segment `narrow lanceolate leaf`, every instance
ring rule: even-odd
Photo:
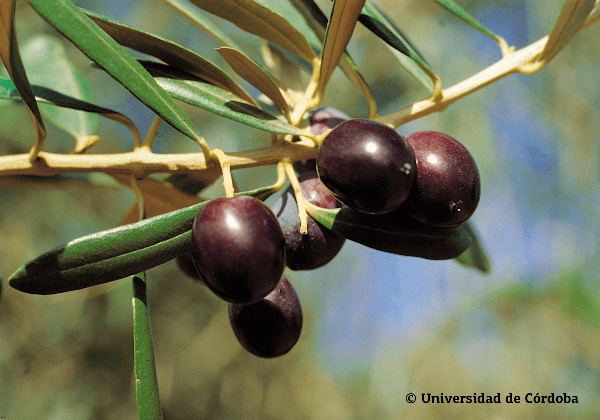
[[[46,130],[42,118],[29,82],[19,53],[14,25],[15,1],[9,0],[0,1],[0,56],[7,70],[26,106],[36,130],[36,142],[32,151],[35,156],[41,149],[46,136]]]
[[[92,12],[86,11],[87,15],[101,28],[120,44],[137,51],[157,58],[174,67],[195,75],[207,81],[230,91],[246,101],[253,103],[252,97],[220,68],[190,50],[172,42]]]
[[[302,135],[303,131],[248,103],[241,101],[238,97],[227,91],[211,84],[200,81],[175,79],[170,77],[161,77],[160,65],[154,64],[150,70],[156,77],[157,83],[174,98],[195,106],[202,108],[217,115],[228,118],[264,131],[279,133]]]
[[[474,228],[470,222],[466,222],[463,226],[469,233],[472,239],[472,241],[468,248],[460,255],[455,259],[460,263],[468,267],[475,268],[486,274],[490,272],[491,268],[489,259]]]
[[[271,77],[257,64],[241,52],[231,48],[218,48],[217,51],[223,57],[236,73],[270,99],[271,99],[276,106],[280,108],[285,115],[289,115],[289,107],[281,92]]]
[[[303,35],[313,50],[320,50],[322,43],[314,33],[310,30],[309,26],[301,14],[294,8],[290,6],[289,1],[273,0],[253,0],[256,2],[280,15]]]
[[[97,63],[141,101],[172,126],[186,135],[198,142],[204,142],[203,138],[192,122],[173,99],[163,90],[159,87],[152,77],[128,52],[89,18],[69,0],[29,0],[28,4],[40,15],[70,40],[85,54]]]
[[[135,145],[141,145],[141,135],[133,122],[126,116],[115,111],[92,104],[63,94],[42,86],[32,85],[32,91],[39,102],[44,105],[70,109],[96,114],[123,124],[132,132]],[[0,79],[0,100],[22,100],[19,94],[11,80]]]
[[[594,23],[599,20],[600,20],[600,0],[595,0],[595,5],[591,12],[589,14],[585,21],[583,26],[580,28],[582,29]]]
[[[227,34],[216,25],[208,19],[187,1],[181,0],[162,0],[183,16],[195,26],[208,36],[212,38],[221,46],[234,48],[240,51],[244,50]]]
[[[325,38],[328,19],[318,6],[313,0],[289,0],[292,4],[303,16],[308,25],[323,44]]]
[[[147,295],[146,271],[133,276],[132,282],[133,286],[133,297],[132,301],[133,309],[134,366],[136,380],[135,385],[138,414],[138,420],[162,420],[163,418],[160,402],[153,341]]]
[[[418,257],[435,260],[451,259],[457,257],[465,251],[471,242],[471,237],[468,231],[462,226],[455,228],[435,228],[418,223],[404,213],[397,211],[383,215],[371,215],[355,211],[347,208],[337,209],[322,209],[305,202],[307,210],[312,217],[327,228],[349,239],[371,248],[390,253],[401,255]]]
[[[435,0],[435,1],[462,20],[477,30],[487,35],[497,41],[499,40],[499,37],[485,27],[452,0]]]
[[[572,38],[583,25],[596,4],[596,0],[566,0],[562,10],[551,32],[550,32],[548,41],[537,61],[545,63],[551,60]]]
[[[433,91],[434,87],[432,80],[434,73],[427,63],[411,44],[395,23],[381,10],[372,1],[367,1],[358,21],[386,43],[401,66],[430,91]]]
[[[321,64],[318,91],[322,93],[327,83],[345,50],[354,30],[358,18],[366,0],[334,0],[334,3],[330,19],[328,23],[326,36],[321,57]]]
[[[64,45],[58,38],[48,35],[39,35],[32,38],[22,47],[23,61],[28,73],[30,83],[35,85],[44,86],[52,90],[67,95],[72,98],[89,103],[94,101],[89,83],[83,73],[69,60]],[[96,113],[84,112],[75,112],[67,108],[52,106],[45,104],[40,104],[40,109],[45,120],[76,138],[86,137],[96,133],[99,123],[99,118]]]
[[[323,44],[326,36],[326,30],[328,22],[328,18],[323,13],[313,0],[291,0],[292,4],[304,17],[309,26]],[[374,118],[377,113],[377,108],[371,93],[369,86],[349,53],[345,50],[339,63],[340,68],[347,78],[359,88],[369,103],[370,113],[370,117]]]
[[[296,29],[280,15],[252,0],[189,0],[196,6],[214,15],[229,21],[244,30],[276,44],[306,60],[311,63],[315,60],[315,55],[312,49],[301,32]]]
[[[9,279],[9,285],[22,292],[34,294],[53,294],[76,290],[124,278],[160,265],[189,251],[191,244],[191,230],[194,218],[206,203],[201,203],[196,205],[126,225],[82,237],[62,245],[30,261],[16,271]],[[242,193],[235,195],[249,195],[264,200],[274,192],[269,187]]]

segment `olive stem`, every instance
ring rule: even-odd
[[[223,183],[226,195],[229,198],[233,197],[235,193],[235,189],[232,177],[230,165],[227,157],[223,151],[219,149],[215,149],[211,151],[211,155],[219,162],[223,176]]]
[[[523,71],[529,73],[527,65],[533,62],[543,50],[548,40],[547,36],[521,49],[508,54],[491,66],[467,79],[441,91],[440,100],[435,100],[431,97],[389,114],[381,116],[375,120],[396,128],[406,123],[436,112],[441,112],[450,104],[508,75],[514,73]]]
[[[298,211],[298,216],[300,220],[300,234],[308,234],[307,224],[307,220],[308,216],[304,205],[304,201],[303,196],[301,190],[300,184],[296,175],[291,161],[285,158],[283,162],[282,161],[283,166],[293,188],[297,203]]]
[[[139,219],[142,220],[146,218],[145,209],[145,201],[143,193],[139,185],[138,180],[135,176],[131,175],[131,186],[136,196],[137,201],[139,210]]]
[[[81,155],[75,154],[66,155],[41,152],[39,141],[29,154],[0,156],[0,176],[28,175],[49,176],[69,172],[100,172],[110,174],[135,174],[139,179],[153,173],[188,173],[194,171],[219,171],[213,166],[210,150],[205,140],[201,138],[196,140],[202,149],[202,153],[170,154],[159,154],[149,153],[139,146],[132,152],[112,154]],[[543,50],[548,40],[548,35],[524,48],[507,54],[499,61],[473,76],[442,91],[440,100],[430,97],[387,115],[379,116],[376,120],[394,128],[436,112],[441,112],[450,104],[510,74],[518,72],[529,73],[539,70],[542,66],[533,63]],[[301,138],[300,142],[278,142],[270,147],[225,154],[231,170],[275,164],[285,158],[295,161],[316,158],[319,143],[325,137],[320,135],[318,139]],[[294,109],[291,116],[293,125],[298,126],[305,112],[312,107],[318,105],[320,98],[315,98],[319,67],[317,58],[313,64],[315,71],[303,97]],[[591,20],[580,31],[599,20],[599,18]]]
[[[37,160],[33,163],[29,161],[29,154],[21,154],[0,156],[0,176],[29,175],[50,176],[67,172],[98,172],[110,174],[135,174],[137,178],[143,178],[153,173],[189,173],[195,171],[220,172],[220,168],[213,165],[210,159],[208,164],[203,153],[161,154],[152,153],[142,147],[130,152],[110,154],[78,155],[40,152]],[[315,158],[317,151],[317,147],[311,139],[302,139],[298,142],[279,142],[273,146],[245,151],[225,154],[230,165],[231,169],[238,169],[269,165],[273,165],[287,157],[295,161]]]
[[[273,190],[278,191],[282,189],[285,185],[286,179],[286,174],[283,162],[278,162],[276,167],[278,176],[277,180],[271,187]]]
[[[146,149],[151,150],[152,143],[158,132],[158,130],[162,121],[161,117],[157,115],[154,120],[149,130],[143,143],[143,147],[148,148]]]

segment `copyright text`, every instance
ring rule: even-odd
[[[504,396],[499,393],[494,394],[476,393],[465,395],[450,395],[425,393],[421,393],[420,402],[428,404],[472,404],[476,403],[497,404],[505,403],[512,404],[516,403],[541,404],[566,404],[579,403],[577,395],[569,395],[566,393],[555,393],[543,394],[530,392],[523,396],[519,395],[515,395],[511,392]],[[418,399],[414,393],[409,393],[406,397],[407,403],[415,403]]]

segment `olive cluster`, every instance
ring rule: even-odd
[[[332,130],[323,141],[319,149],[316,161],[318,176],[326,187],[338,200],[354,210],[371,214],[383,214],[398,210],[409,215],[421,223],[442,228],[459,226],[469,219],[477,208],[480,196],[480,176],[474,158],[462,144],[448,135],[431,131],[421,131],[410,134],[405,138],[392,128],[372,120],[354,119],[342,123]]]
[[[229,316],[233,331],[244,348],[259,357],[277,357],[290,351],[300,337],[303,317],[300,303],[296,292],[283,272],[286,265],[292,270],[312,270],[327,264],[337,255],[345,241],[343,237],[327,229],[308,215],[308,234],[301,234],[296,197],[292,188],[286,189],[271,209],[258,199],[243,196],[215,199],[206,204],[196,217],[192,231],[192,252],[178,257],[177,262],[182,271],[204,284],[217,295],[229,303]],[[316,170],[316,160],[296,162],[294,166],[299,175],[299,182],[303,196],[311,203],[322,208],[335,208],[341,205],[329,192],[319,179]],[[321,134],[350,118],[336,110],[326,109],[310,112],[311,131],[316,134]]]
[[[308,232],[301,235],[296,196],[290,186],[270,209],[259,199],[246,196],[216,199],[208,202],[196,216],[192,230],[192,252],[177,259],[182,271],[199,280],[218,296],[229,303],[229,316],[233,331],[241,344],[250,352],[261,357],[275,357],[288,353],[300,337],[303,319],[301,306],[296,292],[283,272],[286,266],[292,270],[313,270],[330,262],[339,252],[346,239],[326,228],[308,215]],[[474,159],[464,146],[450,136],[430,131],[416,132],[405,138],[389,127],[371,120],[357,119],[351,120],[339,111],[327,108],[310,113],[311,130],[317,135],[331,130],[320,146],[316,160],[296,162],[295,167],[303,197],[314,206],[331,209],[345,206],[363,213],[382,214],[399,210],[403,217],[411,217],[422,223],[439,227],[455,227],[465,222],[474,212],[479,200],[480,190],[479,174]]]
[[[286,259],[285,239],[278,220],[269,207],[255,197],[237,196],[230,198],[219,198],[208,202],[196,216],[192,229],[192,252],[178,258],[179,265],[184,272],[199,280],[218,296],[228,302],[230,323],[237,338],[244,348],[257,356],[268,358],[280,356],[290,351],[300,337],[303,319],[302,311],[297,294],[283,273]]]

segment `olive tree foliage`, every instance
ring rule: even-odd
[[[30,151],[0,156],[0,178],[17,181],[47,179],[67,183],[69,174],[106,174],[135,192],[138,204],[129,210],[122,225],[65,243],[27,262],[9,278],[9,286],[30,294],[55,294],[74,291],[133,276],[134,344],[138,418],[161,418],[146,289],[146,271],[189,251],[191,223],[205,203],[200,194],[222,176],[225,196],[250,195],[263,200],[281,190],[288,180],[296,191],[301,229],[306,228],[307,214],[350,239],[387,252],[431,259],[456,259],[461,263],[486,272],[490,268],[472,225],[449,229],[405,228],[387,220],[320,209],[303,202],[293,162],[315,158],[326,133],[313,135],[306,119],[309,111],[321,105],[329,93],[327,88],[336,67],[342,71],[348,84],[361,93],[365,105],[363,116],[396,129],[409,122],[442,111],[455,102],[513,73],[536,74],[578,34],[600,19],[600,4],[594,0],[567,0],[548,35],[522,48],[509,45],[502,36],[489,31],[452,0],[436,0],[441,6],[498,45],[500,60],[456,84],[448,85],[436,74],[436,65],[425,59],[385,10],[370,0],[337,0],[319,5],[311,0],[272,1],[268,0],[162,0],[175,12],[211,38],[228,67],[227,71],[190,49],[155,34],[76,6],[69,0],[28,0],[25,5],[41,17],[64,38],[44,37],[24,46],[17,41],[16,30],[19,19],[16,0],[0,3],[0,55],[6,71],[0,75],[0,100],[25,107],[32,123]],[[370,85],[348,51],[357,24],[373,32],[370,36],[390,49],[400,71],[407,71],[420,85],[425,97],[391,112],[380,113]],[[96,71],[110,75],[156,116],[150,127],[139,127],[123,112],[94,104],[84,76],[64,51],[67,40],[88,57]],[[196,107],[264,133],[269,145],[234,152],[218,148],[219,139],[205,136],[201,126],[194,123]],[[100,116],[127,127],[134,145],[128,151],[104,151],[98,130]],[[162,124],[169,124],[193,145],[178,153],[157,153],[152,147]],[[235,171],[259,167],[271,168],[276,182],[247,191],[239,189]],[[71,153],[51,153],[44,148],[49,124],[76,140]],[[223,19],[255,37],[260,44],[249,51],[216,23]],[[94,188],[100,181],[92,176],[79,178],[82,188]]]

